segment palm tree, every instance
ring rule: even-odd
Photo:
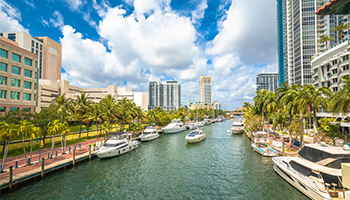
[[[103,113],[101,111],[101,105],[99,104],[93,104],[90,109],[89,112],[86,113],[86,117],[88,120],[95,121],[97,130],[97,134],[96,138],[98,142],[99,129],[98,124],[98,123],[102,121],[103,115]]]
[[[350,26],[344,23],[341,24],[337,26],[332,30],[337,31],[339,31],[339,35],[340,43],[342,43],[342,36],[343,30],[350,28],[348,27]]]
[[[117,103],[118,110],[116,114],[116,117],[119,121],[121,125],[120,130],[121,132],[124,128],[124,124],[131,120],[130,110],[132,106],[131,102],[126,98],[123,98],[122,100]]]
[[[55,139],[55,135],[59,134],[61,130],[62,124],[59,120],[55,120],[52,122],[48,123],[48,130],[47,130],[49,135],[50,134],[52,136],[52,140],[51,155],[50,157],[51,159],[54,151]]]
[[[103,118],[109,122],[112,126],[112,122],[116,120],[115,113],[116,115],[117,109],[116,102],[115,98],[111,95],[107,95],[100,101],[101,107],[102,105]]]
[[[84,93],[80,93],[80,95],[77,95],[76,98],[77,98],[74,102],[77,111],[77,115],[79,118],[80,123],[79,140],[81,140],[81,133],[82,129],[83,117],[85,114],[85,113],[89,106],[92,102],[88,97],[88,95]]]
[[[326,42],[326,50],[328,47],[328,41],[333,40],[335,40],[334,37],[331,37],[327,35],[323,36],[319,41],[320,42]]]
[[[333,105],[333,109],[335,113],[342,113],[343,115],[347,115],[345,114],[350,113],[350,76],[347,76],[342,79],[342,80],[345,84],[331,99],[331,101]]]
[[[8,124],[5,122],[1,122],[0,125],[1,126],[0,133],[0,138],[4,143],[3,157],[2,168],[0,169],[0,173],[2,173],[4,168],[8,152],[9,148],[10,140],[15,137],[18,131],[18,125],[12,124]]]
[[[24,153],[25,159],[28,165],[28,161],[25,148],[25,137],[26,139],[29,135],[31,131],[31,128],[32,124],[26,120],[22,120],[24,121],[20,121],[20,125],[19,125],[17,134],[22,136],[23,149]]]
[[[68,100],[65,96],[65,92],[63,95],[57,97],[52,101],[57,105],[58,109],[57,111],[60,113],[61,113],[62,117],[62,122],[66,121],[65,120],[65,116],[67,116],[70,114],[68,113],[71,106],[71,100],[69,97]]]
[[[331,139],[333,141],[333,145],[336,145],[336,138],[339,138],[341,134],[340,129],[340,124],[338,123],[331,123],[331,119],[323,118],[321,119],[320,120],[320,126],[318,129],[320,133],[318,135],[322,137],[322,139],[325,137],[327,137]]]
[[[30,164],[31,164],[32,152],[33,143],[34,139],[40,136],[41,134],[41,128],[39,127],[37,127],[33,125],[31,125],[31,129],[29,134],[28,134],[29,136],[30,142],[31,140],[30,156],[30,162],[27,163]]]
[[[106,121],[102,124],[101,129],[102,130],[106,133],[105,134],[104,138],[106,141],[107,137],[107,134],[109,134],[111,129],[111,124],[107,121]]]

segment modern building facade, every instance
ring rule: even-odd
[[[214,110],[222,110],[222,104],[217,101],[215,101],[214,100],[213,105]]]
[[[35,112],[36,105],[37,87],[37,55],[20,47],[16,42],[0,36],[0,111],[2,115],[6,112],[21,109],[32,112]]]
[[[318,88],[325,86],[330,88],[334,92],[338,91],[344,84],[342,80],[344,76],[350,76],[350,59],[349,61],[350,48],[348,42],[344,42],[341,44],[336,46],[321,54],[315,55],[311,61],[312,65],[313,79],[313,85]]]
[[[267,90],[274,92],[275,92],[279,85],[279,73],[261,73],[256,76],[256,81],[257,91],[262,91],[262,89]]]
[[[58,43],[51,39],[47,37],[33,37],[27,33],[23,32],[2,32],[0,35],[18,43],[20,47],[29,51],[36,54],[38,62],[38,73],[39,79],[47,79],[51,80],[56,81],[61,79],[62,53],[62,46]]]
[[[342,21],[339,16],[326,16],[322,17],[314,15],[316,10],[330,1],[331,0],[307,0],[303,1],[297,0],[277,0],[278,53],[279,85],[285,82],[289,83],[290,85],[299,84],[312,84],[311,64],[310,60],[313,55],[321,52],[330,47],[335,45],[339,40],[339,35],[333,31],[334,27],[345,21],[345,17]],[[334,40],[327,41],[327,48],[325,42],[318,42],[324,35],[334,37]],[[344,33],[345,36],[348,33]]]
[[[198,108],[198,109],[211,110],[213,109],[213,105],[209,105],[199,104],[191,104],[190,106],[190,110],[194,110]]]
[[[210,77],[202,77],[200,78],[199,87],[199,100],[200,104],[204,104],[208,105],[212,104],[212,78]]]
[[[148,110],[151,110],[156,108],[159,107],[165,110],[177,110],[181,105],[181,85],[175,81],[167,81],[164,83],[162,83],[158,81],[153,81],[149,82],[149,97]]]
[[[57,81],[41,79],[39,80],[38,95],[38,106],[37,111],[39,112],[42,107],[49,107],[49,106],[55,98],[64,94],[66,95],[66,98],[76,99],[76,97],[82,93],[86,93],[89,99],[96,103],[97,103],[107,95],[112,95],[116,100],[120,100],[126,98],[142,108],[143,110],[147,110],[148,96],[148,92],[134,92],[129,88],[120,88],[116,86],[111,85],[106,88],[81,88],[76,86],[70,85],[69,81],[63,80],[59,80]]]

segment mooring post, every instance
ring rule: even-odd
[[[79,145],[79,150],[81,147],[81,142]]]
[[[73,167],[75,164],[75,150],[73,150]]]
[[[50,153],[48,151],[48,155],[47,159],[49,159],[49,155]]]
[[[91,145],[89,145],[89,160],[91,160]]]
[[[9,189],[13,188],[12,187],[12,180],[13,176],[12,178],[13,174],[13,166],[10,166],[9,169]]]
[[[57,158],[57,149],[55,155]]]
[[[15,165],[15,169],[18,168],[18,161],[16,161]]]
[[[71,151],[71,147],[69,145],[69,153]]]
[[[74,145],[74,150],[76,150],[76,145]]]
[[[45,163],[44,158],[42,158],[41,167],[41,175],[42,179],[44,176],[44,161]]]
[[[1,163],[0,167],[0,171],[4,170],[3,169],[3,165]]]
[[[27,164],[30,164],[30,158],[28,158]]]

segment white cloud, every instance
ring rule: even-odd
[[[4,1],[0,1],[0,29],[3,33],[4,32],[23,31],[29,33],[29,30],[25,28],[20,24],[21,18],[21,14],[19,10],[15,7],[9,4]]]
[[[199,21],[204,18],[205,11],[208,7],[207,2],[207,0],[202,0],[200,4],[197,5],[197,9],[191,12],[192,18],[192,22],[193,24],[197,24],[201,23]]]
[[[83,1],[81,0],[63,0],[68,4],[69,8],[69,9],[74,10],[78,10],[79,8],[83,3]]]
[[[50,18],[50,23],[53,25],[51,26],[57,27],[61,29],[64,25],[63,17],[60,12],[56,10],[53,14],[52,14],[54,18]]]
[[[213,55],[220,55],[233,52],[239,56],[242,62],[251,65],[275,62],[277,59],[276,20],[276,16],[275,12],[266,12],[272,8],[275,8],[275,2],[268,0],[247,0],[243,1],[233,0],[230,8],[227,12],[227,16],[223,20],[218,22],[219,28],[219,33],[212,42],[209,43],[206,53]]]
[[[25,0],[25,2],[26,4],[34,9],[35,9],[35,5],[33,1],[34,0]]]

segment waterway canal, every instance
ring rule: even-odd
[[[253,151],[250,146],[250,141],[243,135],[231,136],[226,133],[233,121],[230,120],[201,128],[207,135],[207,139],[197,144],[187,144],[185,137],[188,131],[170,135],[163,135],[155,141],[141,143],[139,148],[122,156],[103,160],[96,158],[90,161],[81,163],[76,166],[45,177],[42,181],[34,181],[15,189],[12,193],[1,195],[1,199],[122,199],[247,199],[307,199],[304,195],[286,182],[273,171],[271,159],[263,157]]]

